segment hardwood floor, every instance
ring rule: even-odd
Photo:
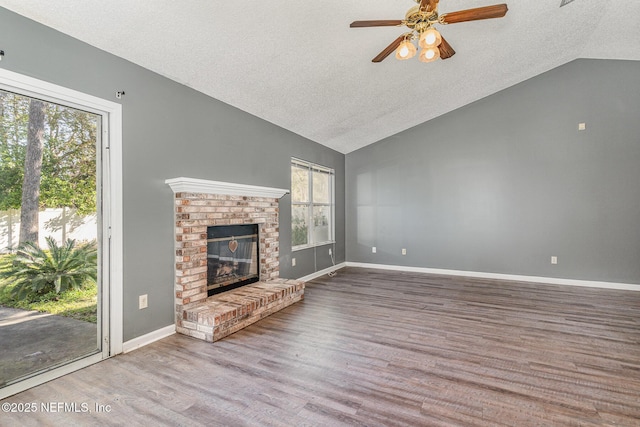
[[[115,425],[334,426],[338,425],[397,426],[640,426],[640,292],[532,284],[353,268],[345,268],[334,278],[325,277],[308,283],[304,300],[214,344],[178,335],[173,336],[6,399],[1,403],[86,402],[92,413],[64,413],[0,414],[0,425]],[[95,404],[110,405],[110,412],[95,413]]]

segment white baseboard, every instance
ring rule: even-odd
[[[469,271],[414,267],[353,262],[346,262],[346,267],[356,267],[411,272],[445,275],[470,277],[517,281],[561,285],[590,287],[610,289],[640,291],[640,285],[623,283],[569,279],[532,276],[491,273]]]
[[[347,263],[343,262],[334,266],[332,266],[300,278],[296,280],[298,280],[304,282],[306,282],[322,276],[336,270],[346,267]]]
[[[144,346],[171,335],[175,333],[175,325],[169,325],[165,327],[151,332],[146,334],[123,343],[123,353],[127,353],[134,350]]]

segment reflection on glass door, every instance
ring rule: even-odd
[[[101,115],[7,91],[0,91],[0,388],[35,375],[102,351],[100,240],[101,221],[99,159],[101,139]]]

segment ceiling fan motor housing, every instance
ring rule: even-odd
[[[407,12],[405,16],[406,26],[411,29],[418,31],[424,31],[434,23],[438,21],[438,15],[437,10],[423,12],[420,10],[420,6],[414,6]]]

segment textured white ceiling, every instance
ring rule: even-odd
[[[504,18],[439,26],[441,32],[457,53],[452,59],[425,64],[417,60],[397,61],[392,55],[378,65],[370,60],[404,31],[400,28],[390,27],[349,29],[353,20],[382,19],[403,19],[407,10],[415,4],[413,0],[325,0],[314,2],[269,1],[173,0],[0,0],[2,6],[135,63],[340,152],[347,153],[419,124],[577,58],[640,59],[640,0],[577,0],[560,9],[561,0],[440,0],[440,13],[506,2],[510,10]],[[603,38],[594,36],[601,30]]]

